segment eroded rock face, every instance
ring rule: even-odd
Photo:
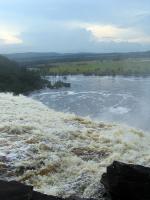
[[[110,165],[107,169],[107,173],[103,174],[101,181],[101,183],[105,186],[106,192],[106,199],[117,200],[150,200],[150,168],[137,165],[125,164],[120,162],[114,161],[112,165]]]

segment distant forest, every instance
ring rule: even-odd
[[[110,60],[122,60],[126,59],[145,58],[150,58],[150,51],[145,51],[147,52],[137,52],[117,53],[55,53],[51,52],[53,53],[46,52],[48,53],[41,52],[37,53],[33,52],[25,53],[5,54],[6,57],[17,62],[18,63],[22,66],[28,67],[35,66],[42,64],[46,64],[45,65],[54,63],[71,62],[91,61],[95,61],[95,60],[99,61]]]
[[[68,62],[51,64],[39,67],[36,69],[43,75],[52,75],[56,76],[63,75],[61,76],[72,75],[85,75],[110,76],[115,76],[119,75],[126,76],[145,76],[150,75],[150,59],[146,58],[148,59],[139,58],[137,59],[133,58],[131,59],[118,59],[98,61],[97,60],[93,61]]]
[[[33,70],[37,70],[42,76],[49,75],[59,76],[84,74],[82,75],[96,75],[101,76],[108,75],[113,76],[118,75],[129,76],[133,75],[134,76],[145,76],[150,75],[150,50],[145,52],[139,52],[117,53],[69,53],[63,53],[65,54],[57,53],[29,53],[7,54],[6,56],[11,59],[18,62],[21,67],[25,67]]]

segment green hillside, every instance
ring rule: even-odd
[[[17,63],[13,61],[12,61],[7,58],[3,56],[0,56],[0,92],[12,92],[15,94],[26,93],[32,91],[36,89],[40,89],[40,88],[44,87],[44,80],[42,80],[40,76],[37,73],[37,72],[30,71],[24,68],[19,67]]]

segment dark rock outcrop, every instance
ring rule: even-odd
[[[50,195],[43,194],[39,192],[34,191],[32,186],[27,186],[21,183],[14,181],[9,181],[11,182],[0,180],[0,200],[95,200],[93,199],[85,199],[73,196],[65,199]]]
[[[15,181],[11,181],[9,182],[1,180],[0,181],[0,200],[62,200],[64,199],[53,196],[50,196],[34,191],[32,186],[27,186],[23,184],[19,183]]]
[[[55,197],[56,196],[47,195],[37,192],[33,191],[32,198],[29,200],[65,200],[63,198]]]
[[[8,182],[0,180],[0,200],[30,200],[32,198],[32,194],[33,188],[30,186],[26,186],[17,182],[14,181]]]
[[[150,168],[145,167],[137,165],[125,164],[120,162],[114,161],[112,165],[110,165],[107,169],[107,173],[103,174],[101,181],[101,183],[105,186],[106,192],[106,199],[117,200],[150,200]]]

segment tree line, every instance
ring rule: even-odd
[[[46,80],[43,80],[39,74],[35,71],[31,71],[23,67],[20,67],[16,62],[12,61],[7,58],[3,56],[0,56],[0,92],[12,92],[15,94],[27,93],[37,89],[40,89],[44,87],[46,83]]]

